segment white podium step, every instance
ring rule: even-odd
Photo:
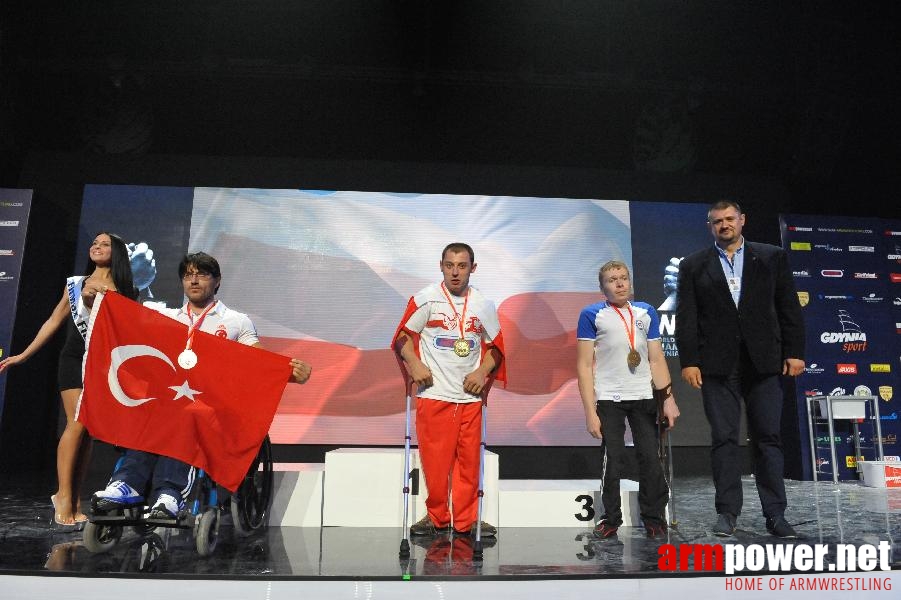
[[[270,510],[270,525],[284,527],[320,527],[322,522],[323,481],[325,465],[321,463],[276,463],[273,467],[273,498]]]
[[[371,527],[401,527],[403,519],[403,490],[404,448],[344,448],[326,452],[322,522],[323,526]],[[483,520],[493,524],[498,522],[498,455],[486,450],[484,486]],[[425,501],[427,494],[425,479],[422,475],[418,452],[415,448],[411,453],[410,470],[419,470],[419,486],[417,495],[410,494],[408,524],[414,523],[426,514]]]
[[[358,527],[401,527],[403,511],[403,478],[404,452],[402,448],[346,448],[327,452],[325,464],[283,463],[274,465],[273,501],[270,511],[270,525],[284,527],[310,527],[333,526]],[[483,520],[504,527],[576,527],[591,528],[603,512],[598,480],[499,480],[498,455],[487,450]],[[623,526],[641,526],[637,482],[623,479],[621,483]],[[414,523],[425,515],[426,484],[420,470],[418,494],[410,496],[409,524]],[[418,451],[411,450],[411,470],[420,469]]]
[[[499,526],[506,527],[592,527],[603,512],[598,479],[584,480],[501,480],[499,494]],[[621,495],[623,518],[623,526],[636,526],[641,524],[638,502],[638,482],[622,479],[621,484]]]

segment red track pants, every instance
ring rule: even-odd
[[[428,514],[436,528],[444,528],[452,523],[455,530],[467,533],[476,520],[481,434],[481,402],[476,402],[460,404],[424,398],[417,398],[416,430],[418,439],[420,457],[428,491],[426,505]],[[452,497],[453,519],[448,499]]]

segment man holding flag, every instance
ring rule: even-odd
[[[176,518],[194,482],[195,466],[206,469],[220,485],[235,490],[265,436],[287,381],[304,384],[312,371],[307,363],[259,350],[261,344],[249,316],[231,309],[215,298],[221,282],[221,269],[215,258],[202,252],[185,255],[178,268],[187,302],[184,307],[159,310],[179,325],[145,308],[112,296],[105,298],[93,316],[85,368],[85,388],[78,414],[94,437],[129,449],[107,488],[93,494],[93,509],[103,511],[144,503],[146,494],[152,518]]]
[[[445,247],[440,262],[443,280],[439,285],[430,285],[411,298],[395,335],[392,345],[400,359],[405,378],[417,385],[416,426],[421,462],[428,489],[426,504],[428,514],[410,528],[411,536],[436,535],[439,530],[467,535],[476,530],[482,414],[481,409],[494,378],[507,381],[503,365],[503,343],[495,305],[469,284],[470,275],[477,269],[472,248],[464,243],[452,243]],[[493,526],[482,524],[481,535],[492,536],[497,533]],[[452,494],[453,516],[447,501]]]

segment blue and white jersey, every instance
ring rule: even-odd
[[[648,341],[660,339],[659,318],[655,309],[645,302],[632,302],[618,311],[605,301],[585,307],[581,312],[577,330],[577,340],[589,340],[594,342],[594,387],[596,400],[624,401],[652,398],[651,374],[648,358]],[[626,324],[631,328],[629,308],[634,322],[634,345],[641,358],[639,365],[633,371],[628,368],[627,357],[631,349]]]

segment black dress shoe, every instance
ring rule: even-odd
[[[798,535],[791,525],[786,521],[784,517],[780,516],[766,519],[766,530],[772,535],[776,537],[788,539],[793,539],[798,537]]]
[[[736,521],[736,517],[729,513],[720,513],[716,523],[713,528],[713,534],[720,537],[730,537],[734,535]]]

